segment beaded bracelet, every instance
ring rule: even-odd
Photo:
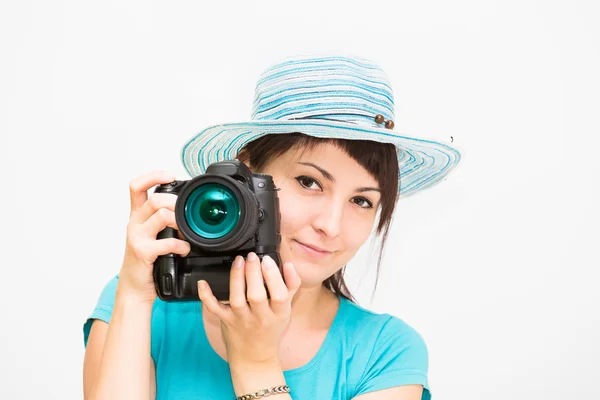
[[[250,400],[264,397],[275,394],[288,393],[290,392],[290,388],[286,385],[281,386],[277,386],[267,389],[263,389],[257,392],[252,393],[237,397],[235,400]]]

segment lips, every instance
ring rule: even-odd
[[[332,254],[332,252],[313,245],[308,244],[295,240],[294,240],[300,247],[310,254],[318,256],[326,256]]]

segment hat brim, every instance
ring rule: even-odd
[[[204,173],[209,165],[217,162],[236,158],[240,149],[253,140],[268,134],[282,134],[297,132],[316,137],[357,140],[368,140],[394,144],[398,149],[398,159],[400,171],[399,186],[400,198],[406,197],[431,187],[449,175],[457,166],[461,159],[461,153],[457,148],[440,142],[401,135],[391,130],[383,128],[372,128],[344,122],[316,120],[257,120],[248,122],[216,125],[206,128],[186,142],[181,150],[182,164],[192,178]]]

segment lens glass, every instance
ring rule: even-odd
[[[237,224],[240,218],[240,206],[237,198],[230,189],[223,185],[216,183],[207,183],[201,185],[194,189],[187,199],[184,212],[186,221],[192,230],[198,235],[204,238],[213,239],[223,237],[231,232]]]

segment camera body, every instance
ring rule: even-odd
[[[246,257],[249,252],[255,252],[261,261],[265,255],[270,256],[282,271],[278,249],[281,239],[279,228],[280,222],[279,201],[275,185],[270,175],[252,173],[245,164],[237,160],[230,160],[210,164],[205,173],[187,181],[177,181],[156,186],[155,193],[170,193],[178,196],[175,208],[176,223],[183,238],[190,243],[191,252],[185,257],[175,254],[160,255],[153,265],[153,276],[156,290],[160,299],[167,301],[198,301],[197,281],[207,280],[217,300],[229,301],[229,281],[231,265],[236,256]],[[179,238],[177,230],[167,227],[158,234],[157,239]]]

